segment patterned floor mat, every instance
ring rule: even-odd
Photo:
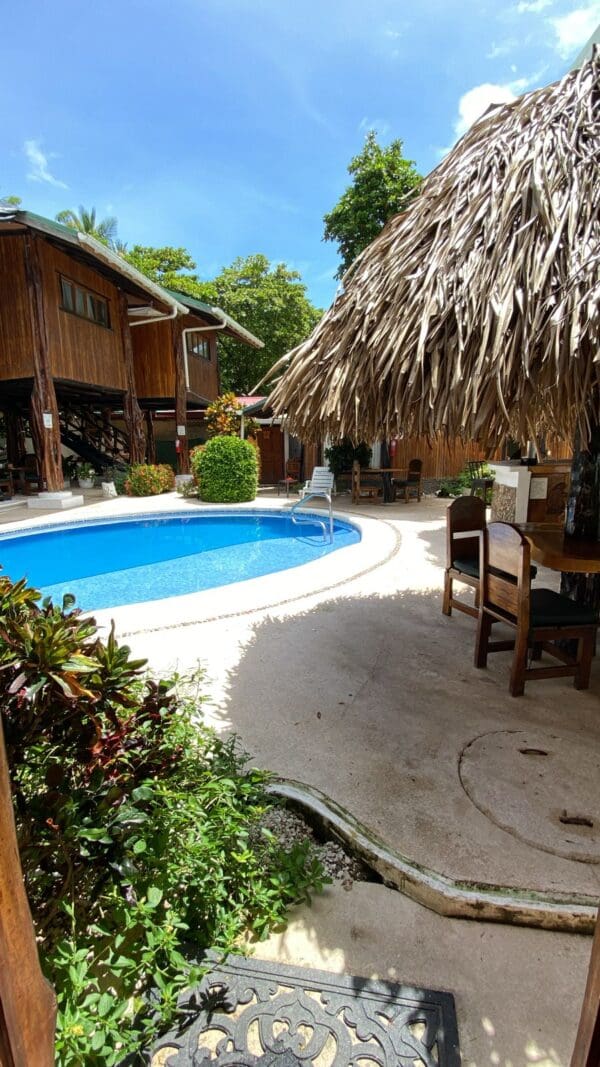
[[[452,995],[385,982],[269,963],[253,959],[233,957],[210,973],[195,991],[188,1006],[197,1016],[189,1026],[164,1036],[155,1050],[152,1065],[168,1067],[341,1067],[461,1067],[454,1000]]]

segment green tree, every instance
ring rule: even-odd
[[[322,314],[308,299],[300,274],[281,263],[274,265],[261,253],[242,258],[238,258],[212,281],[198,285],[198,297],[223,309],[241,325],[263,341],[265,347],[259,351],[223,335],[219,340],[222,389],[244,394],[249,393],[277,360],[307,337],[314,327]]]
[[[352,159],[348,167],[348,172],[352,177],[352,181],[331,211],[324,216],[324,240],[337,242],[342,261],[336,276],[341,278],[362,250],[375,238],[389,218],[403,210],[417,194],[422,180],[415,168],[414,162],[404,158],[402,153],[403,143],[400,139],[395,140],[387,147],[380,146],[375,131],[369,131],[362,151]]]
[[[168,246],[158,247],[135,245],[124,256],[130,263],[157,283],[221,308],[240,324],[264,342],[265,348],[258,350],[219,333],[219,359],[223,392],[248,393],[278,359],[308,336],[322,313],[309,302],[300,273],[288,269],[285,264],[272,265],[265,255],[257,254],[237,259],[211,281],[200,281],[195,271],[197,265],[186,248]]]
[[[88,234],[110,247],[114,247],[117,240],[117,220],[115,216],[108,216],[103,219],[97,219],[95,206],[88,210],[80,204],[78,212],[71,209],[60,211],[56,216],[57,221],[79,232]]]
[[[163,286],[200,297],[197,288],[200,281],[195,273],[196,264],[188,251],[181,247],[162,246],[158,247],[135,245],[124,253],[125,258],[136,268],[157,283]]]
[[[19,208],[22,202],[22,198],[18,196],[14,195],[0,196],[0,204],[6,205],[12,207]]]

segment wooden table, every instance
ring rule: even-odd
[[[600,573],[600,542],[582,540],[566,536],[562,529],[557,530],[525,523],[518,526],[530,542],[532,559],[539,564],[558,571],[588,574]]]
[[[393,485],[393,478],[402,475],[407,475],[407,468],[382,467],[378,468],[364,468],[352,469],[352,503],[358,503],[363,495],[368,495],[369,499],[374,495],[379,495],[379,485],[381,485],[381,494],[384,503],[394,502],[395,498],[395,491]],[[371,484],[364,484],[371,479]]]

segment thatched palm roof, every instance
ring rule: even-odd
[[[509,431],[522,440],[545,428],[569,437],[578,424],[586,438],[588,419],[600,413],[600,52],[596,49],[593,59],[558,82],[485,114],[426,179],[420,195],[407,211],[392,218],[344,277],[343,290],[310,337],[272,370],[285,369],[270,398],[275,412],[288,415],[290,429],[308,438],[327,433],[374,440],[397,432],[468,437],[490,445]]]

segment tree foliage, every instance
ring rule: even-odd
[[[418,192],[421,180],[413,162],[402,157],[403,142],[398,138],[386,147],[379,146],[375,131],[369,131],[362,151],[352,159],[348,167],[348,172],[352,177],[352,181],[331,211],[324,216],[324,240],[337,242],[342,261],[336,276],[341,278],[362,250],[375,238],[389,218],[403,210]]]
[[[300,274],[281,263],[274,265],[263,254],[255,254],[244,258],[238,258],[212,281],[199,285],[198,297],[222,308],[241,325],[263,341],[265,348],[258,350],[227,337],[220,338],[220,365],[223,389],[245,394],[250,393],[262,377],[279,358],[307,337],[321,316],[321,311],[313,306],[307,296]]]
[[[110,247],[114,247],[120,244],[117,235],[117,220],[115,216],[108,216],[103,219],[98,219],[95,206],[88,210],[81,204],[77,210],[67,209],[59,212],[56,216],[56,220],[62,224],[79,232],[88,234]]]
[[[198,290],[199,282],[198,276],[194,273],[196,265],[190,253],[183,247],[162,246],[158,247],[135,245],[131,249],[126,251],[124,257],[133,266],[158,284],[167,288],[181,291],[200,298]]]

